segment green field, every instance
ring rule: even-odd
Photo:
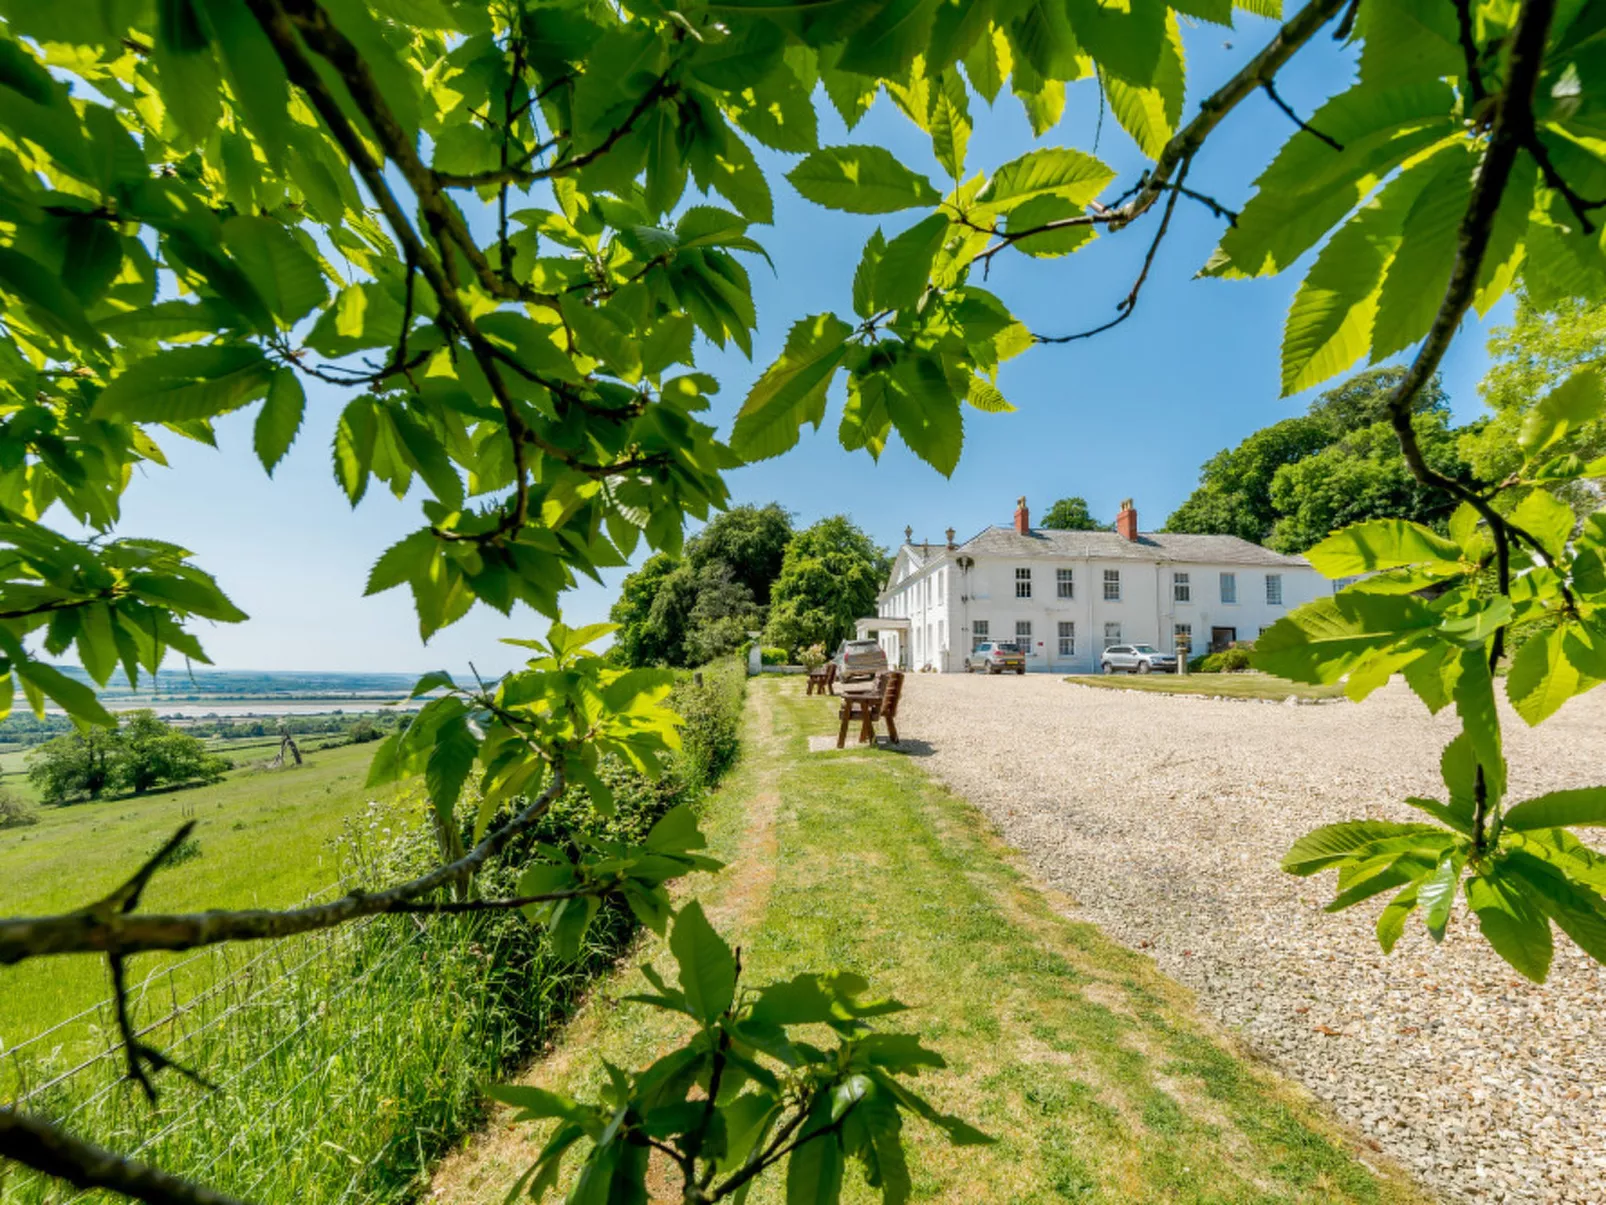
[[[371,797],[391,795],[391,789],[376,793],[363,786],[373,745],[344,746],[312,753],[302,767],[271,772],[253,768],[276,751],[277,741],[249,749],[221,749],[243,763],[218,784],[163,793],[41,809],[37,826],[0,831],[0,915],[34,915],[72,910],[109,893],[186,820],[195,819],[201,853],[177,871],[157,875],[144,897],[144,908],[155,910],[284,906],[335,883],[343,871],[333,841]],[[0,1049],[7,1049],[104,998],[109,992],[105,966],[93,959],[43,959],[0,971]],[[215,960],[201,957],[153,985],[164,997],[190,995],[216,972]],[[184,957],[152,954],[130,964],[137,982]],[[69,1045],[83,1034],[63,1033]],[[5,754],[7,769],[18,754]]]
[[[1291,682],[1262,673],[1193,673],[1184,675],[1161,674],[1075,675],[1067,677],[1066,681],[1078,685],[1108,689],[1127,689],[1159,693],[1216,696],[1241,699],[1282,700],[1292,697],[1303,699],[1335,699],[1344,697],[1343,683],[1315,686]]]

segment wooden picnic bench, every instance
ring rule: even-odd
[[[895,720],[904,678],[903,672],[892,671],[881,675],[871,688],[845,689],[841,692],[840,727],[837,748],[844,747],[849,726],[856,719],[861,722],[859,743],[872,743],[874,738],[874,725],[878,720],[885,723],[889,740],[895,744],[899,743]]]
[[[834,660],[808,670],[806,694],[834,694],[833,686],[837,673],[837,666]]]

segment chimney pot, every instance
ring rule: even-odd
[[[1139,539],[1138,526],[1138,517],[1134,505],[1133,500],[1129,498],[1122,501],[1116,520],[1116,528],[1119,535],[1131,542],[1135,542]]]
[[[1031,531],[1029,512],[1025,497],[1021,496],[1018,500],[1017,508],[1014,515],[1014,527],[1017,533],[1023,535],[1029,535]]]
[[[906,526],[905,531],[905,544],[912,544],[912,526]]]

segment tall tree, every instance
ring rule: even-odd
[[[1074,531],[1084,531],[1107,530],[1110,525],[1094,518],[1091,514],[1086,500],[1078,495],[1057,500],[1051,505],[1041,521],[1040,526],[1047,529]]]
[[[1411,474],[1393,439],[1386,411],[1387,398],[1403,377],[1401,368],[1383,368],[1357,374],[1313,400],[1305,415],[1279,421],[1250,435],[1237,446],[1218,453],[1202,466],[1200,484],[1167,520],[1164,531],[1232,535],[1257,543],[1270,543],[1284,551],[1301,551],[1328,533],[1314,516],[1344,510],[1341,498],[1322,499],[1322,471],[1353,477],[1351,485],[1366,480],[1366,497],[1377,506],[1412,503],[1399,516],[1432,519],[1448,514],[1443,492],[1412,490],[1405,481]],[[1418,393],[1412,406],[1418,415],[1436,415],[1441,420],[1422,429],[1442,434],[1449,401],[1436,378]],[[1310,473],[1291,472],[1297,465],[1328,452]],[[1367,519],[1387,512],[1361,506],[1354,515]],[[1280,499],[1273,486],[1281,476],[1285,482]],[[1352,441],[1351,437],[1368,430],[1371,436]],[[1436,457],[1442,452],[1442,440],[1435,443]],[[1392,494],[1383,479],[1395,481]]]
[[[155,787],[219,780],[232,764],[227,759],[210,753],[201,740],[162,721],[151,710],[143,709],[125,715],[119,728],[113,776],[118,787],[138,796]]]
[[[889,569],[888,554],[847,518],[839,515],[821,520],[794,536],[773,589],[771,611],[765,631],[765,642],[794,650],[818,643],[831,650],[855,631],[855,620],[874,614],[876,601]]]
[[[719,514],[687,542],[687,561],[698,571],[711,564],[724,564],[731,580],[745,587],[755,603],[762,607],[769,603],[771,585],[778,573],[793,530],[790,514],[776,502],[763,506],[739,505]]]

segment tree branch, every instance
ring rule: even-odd
[[[67,1134],[43,1120],[5,1108],[0,1108],[0,1156],[84,1190],[103,1189],[154,1205],[243,1205],[241,1201]]]
[[[1261,87],[1278,108],[1303,131],[1308,133],[1322,141],[1337,151],[1343,151],[1343,146],[1336,139],[1317,129],[1301,118],[1278,94],[1272,81],[1268,79],[1261,82]]]
[[[1129,293],[1117,306],[1119,316],[1097,327],[1065,336],[1047,336],[1034,333],[1032,337],[1034,342],[1042,344],[1063,344],[1091,337],[1109,330],[1127,320],[1133,313],[1141,290],[1153,265],[1159,248],[1165,237],[1179,198],[1185,191],[1182,186],[1191,162],[1185,160],[1180,167],[1177,183],[1172,188],[1159,226],[1146,254],[1139,274]]]
[[[375,892],[356,892],[328,903],[281,911],[267,910],[216,911],[181,914],[129,914],[121,908],[123,887],[104,900],[75,913],[50,917],[0,919],[0,966],[48,955],[93,952],[119,955],[156,950],[183,950],[225,942],[263,940],[331,928],[365,916],[432,910],[412,906],[439,889],[467,882],[488,861],[518,836],[532,829],[567,786],[562,770],[556,764],[548,788],[512,820],[487,835],[466,855],[412,880]],[[436,911],[468,910],[433,907]]]

